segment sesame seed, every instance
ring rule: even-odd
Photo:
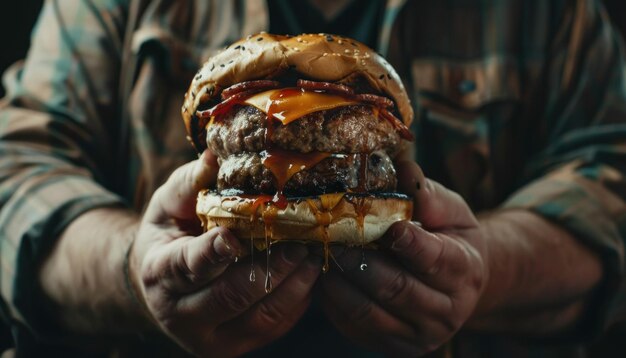
[[[324,57],[328,56],[328,53],[323,53],[322,56]]]
[[[245,46],[242,46],[241,49],[243,51],[245,51]]]
[[[299,37],[295,40],[298,40],[296,41],[302,43],[303,41],[301,37]]]
[[[231,60],[227,63],[230,64],[231,64],[235,61],[233,60]]]
[[[344,52],[346,53],[350,53],[350,50],[349,49],[345,49]]]
[[[213,71],[215,67],[215,64],[212,64],[210,70],[211,71]]]
[[[222,68],[226,66],[224,64],[220,64],[220,68],[221,66]]]
[[[342,45],[343,43],[344,42],[340,39],[339,41],[338,39],[338,44]]]
[[[233,49],[237,50],[241,48],[241,46],[239,45],[237,46]]]
[[[259,37],[258,36],[257,41],[262,41],[263,39],[263,37]]]

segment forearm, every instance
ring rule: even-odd
[[[103,208],[88,211],[69,225],[42,266],[39,277],[43,291],[54,308],[53,314],[64,327],[73,332],[89,335],[95,334],[112,335],[122,334],[148,326],[147,321],[138,305],[133,299],[128,289],[124,272],[124,263],[127,250],[136,233],[139,218],[133,213],[122,208]]]
[[[490,270],[490,279],[469,327],[484,330],[495,330],[514,333],[538,335],[546,335],[555,334],[573,329],[584,311],[586,303],[601,280],[603,271],[599,258],[564,230],[535,214],[521,210],[512,210],[493,213],[479,218],[482,232],[489,248],[488,259]]]

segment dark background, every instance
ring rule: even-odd
[[[2,46],[0,52],[0,73],[3,73],[6,68],[11,64],[25,56],[30,42],[30,33],[42,4],[44,0],[25,0],[17,1],[5,0],[0,5],[0,43]],[[609,14],[622,34],[626,33],[626,1],[622,0],[604,0]],[[0,85],[0,97],[4,95],[4,90]]]
[[[3,73],[6,68],[17,60],[25,57],[25,55],[30,43],[30,33],[44,0],[2,0],[0,3],[0,73]],[[0,85],[0,97],[4,95],[4,90]]]

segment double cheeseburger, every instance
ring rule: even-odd
[[[397,180],[393,159],[412,136],[407,127],[413,115],[407,94],[397,73],[382,57],[361,43],[344,37],[322,34],[306,34],[294,37],[261,33],[236,42],[206,62],[195,77],[186,95],[182,113],[191,143],[200,152],[207,148],[217,155],[220,166],[216,189],[202,191],[199,195],[196,210],[206,230],[219,225],[227,227],[240,238],[258,240],[261,244],[279,240],[314,241],[352,245],[365,245],[381,237],[392,223],[411,218],[412,200],[396,192]]]

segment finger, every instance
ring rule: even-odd
[[[173,172],[165,183],[155,192],[153,200],[157,200],[159,205],[151,205],[143,218],[152,222],[160,222],[172,218],[180,220],[197,220],[195,209],[198,192],[203,189],[214,187],[219,167],[217,163],[217,159],[210,151],[206,150],[202,153],[199,159],[186,164],[180,167]]]
[[[391,258],[378,252],[372,251],[367,252],[366,261],[368,265],[368,269],[364,271],[356,268],[362,260],[360,250],[352,249],[346,251],[337,259],[344,268],[339,274],[348,280],[362,292],[372,299],[383,308],[395,316],[412,323],[420,322],[449,315],[453,309],[453,303],[447,295],[423,283],[403,267],[394,262]]]
[[[215,332],[214,340],[228,347],[238,347],[239,352],[234,354],[242,354],[260,347],[282,336],[290,330],[302,316],[310,304],[312,288],[321,272],[322,264],[319,258],[309,257],[275,290],[256,304],[241,316],[220,326]]]
[[[195,293],[183,297],[178,301],[177,309],[181,316],[191,320],[200,320],[206,324],[217,326],[217,325],[232,319],[246,311],[268,294],[265,289],[265,283],[263,279],[258,279],[253,282],[250,281],[250,266],[246,261],[232,266],[208,286]],[[307,248],[300,244],[284,244],[273,247],[269,266],[272,284],[275,290],[281,285],[284,280],[292,274],[308,254]],[[255,262],[253,266],[255,270],[265,271],[265,262]]]
[[[418,164],[410,160],[400,160],[395,163],[396,173],[398,180],[397,190],[411,197],[414,197],[417,191],[423,187],[425,179],[422,171]]]
[[[414,198],[414,204],[413,219],[421,223],[424,227],[429,229],[448,228],[454,227],[463,228],[470,226],[475,227],[477,223],[470,209],[462,198],[456,193],[447,189],[440,184],[425,177],[420,167],[414,162],[405,160],[397,162],[396,168],[398,180],[398,191],[410,196]]]
[[[472,247],[444,233],[435,234],[425,230],[418,224],[414,222],[399,222],[394,224],[380,241],[381,245],[388,248],[401,262],[409,271],[418,277],[429,286],[449,294],[457,291],[462,284],[466,284],[467,274],[475,263],[471,260],[479,256],[472,254]],[[475,285],[481,285],[478,280]]]
[[[162,254],[162,258],[155,260],[143,260],[150,266],[141,271],[145,273],[143,278],[145,287],[162,285],[165,289],[173,293],[180,294],[194,291],[203,286],[223,273],[226,268],[242,251],[241,243],[229,230],[219,227],[210,230],[197,237],[184,237],[171,241],[163,246],[156,254]]]
[[[361,292],[349,282],[336,273],[329,273],[321,278],[322,296],[322,304],[329,319],[342,333],[352,340],[358,342],[371,350],[399,356],[418,356],[423,353],[416,345],[408,342],[416,342],[419,334],[413,327],[383,309]]]

